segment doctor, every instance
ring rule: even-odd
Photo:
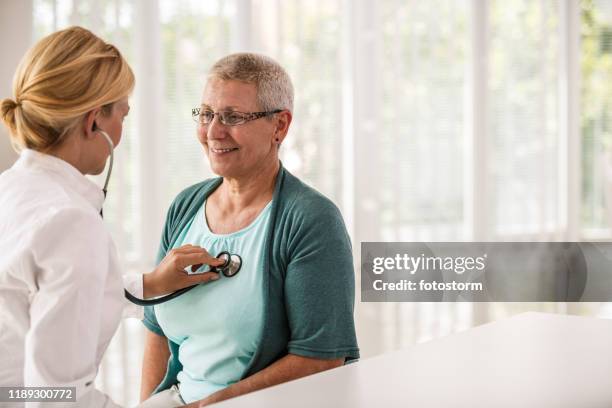
[[[213,258],[202,247],[185,245],[170,252],[154,271],[143,275],[122,277],[115,247],[100,215],[105,193],[98,186],[86,178],[85,174],[100,174],[104,169],[109,153],[109,140],[116,146],[120,141],[123,121],[129,110],[127,98],[134,86],[134,74],[117,49],[83,28],[74,27],[46,36],[25,55],[14,77],[14,98],[1,100],[0,117],[9,130],[12,143],[21,154],[14,166],[0,176],[0,379],[0,386],[53,386],[76,387],[77,407],[116,407],[109,397],[94,389],[94,381],[101,359],[119,323],[126,301],[123,294],[124,285],[135,297],[155,297],[184,287],[218,278],[217,273],[189,276],[182,271],[188,265],[200,264],[219,265],[223,262]]]

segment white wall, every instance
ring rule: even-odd
[[[0,99],[8,97],[13,97],[12,90],[12,79],[17,65],[25,52],[31,44],[32,40],[32,0],[0,0]],[[17,157],[17,155],[11,147],[7,130],[5,126],[0,126],[0,173],[11,166]]]

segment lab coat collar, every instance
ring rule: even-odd
[[[73,166],[67,162],[54,156],[42,153],[29,149],[25,149],[21,151],[20,156],[15,166],[24,168],[39,169],[57,175],[60,183],[73,190],[83,197],[95,208],[97,212],[100,212],[105,198],[102,189],[89,179]]]

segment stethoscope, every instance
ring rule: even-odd
[[[227,251],[223,251],[218,254],[216,258],[225,260],[223,264],[219,266],[210,267],[210,270],[202,270],[198,269],[196,272],[192,272],[190,267],[185,268],[185,272],[192,275],[207,272],[213,272],[220,273],[229,278],[233,277],[240,271],[242,264],[242,258],[236,254],[231,254]],[[170,294],[160,297],[152,299],[141,299],[134,296],[124,288],[124,294],[127,299],[133,303],[142,306],[150,306],[163,303],[173,299],[191,290],[200,284],[196,284],[176,291]]]
[[[187,267],[184,271],[188,274],[198,274],[208,272],[213,272],[220,273],[229,278],[236,276],[240,270],[242,265],[242,259],[239,255],[231,253],[227,251],[223,251],[218,254],[216,258],[224,260],[222,265],[211,267],[207,270],[203,270],[204,266],[195,271],[191,271],[191,267]],[[127,299],[133,303],[142,306],[149,306],[163,303],[175,298],[191,290],[200,284],[196,284],[176,291],[164,296],[152,299],[141,299],[134,296],[124,288],[124,294]],[[98,128],[93,129],[103,135],[109,146],[110,155],[109,168],[102,191],[106,198],[108,185],[112,171],[114,160],[114,145],[109,135],[104,131]],[[102,209],[99,214],[103,216]]]

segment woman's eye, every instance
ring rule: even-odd
[[[232,123],[240,121],[242,118],[242,116],[240,114],[236,113],[229,113],[227,114],[226,115],[226,121]]]

